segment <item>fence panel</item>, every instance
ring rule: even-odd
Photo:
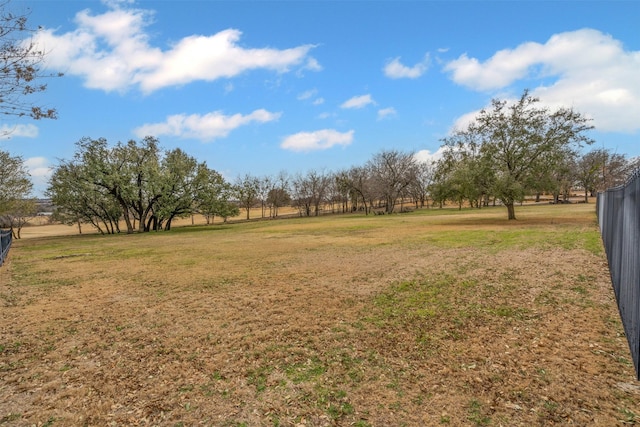
[[[6,257],[11,246],[12,240],[12,232],[9,230],[0,230],[0,266],[2,266]]]
[[[636,378],[640,380],[640,217],[639,213],[640,205],[640,177],[636,173],[624,186],[613,188],[598,194],[597,205],[598,221],[607,258],[614,292],[635,368]]]

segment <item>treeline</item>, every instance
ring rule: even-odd
[[[261,218],[276,218],[281,207],[294,207],[300,216],[313,216],[328,212],[393,213],[410,207],[419,208],[448,204],[468,205],[480,208],[499,200],[490,185],[496,171],[487,168],[488,177],[482,178],[479,158],[470,156],[459,149],[445,151],[444,157],[437,161],[419,161],[413,153],[394,150],[382,150],[363,164],[333,172],[313,170],[293,175],[283,171],[273,176],[258,176],[247,174],[229,182],[220,174],[180,150],[163,151],[155,139],[149,138],[109,147],[106,140],[85,138],[77,143],[77,151],[73,159],[61,162],[54,170],[47,193],[55,207],[53,219],[72,225],[89,224],[102,233],[118,233],[123,222],[128,232],[170,229],[174,219],[201,213],[210,224],[216,216],[224,219],[239,215],[241,209],[248,220],[251,209],[261,208]],[[533,180],[523,193],[531,196],[552,195],[556,202],[564,200],[578,187],[588,196],[623,183],[638,166],[638,161],[604,149],[596,149],[581,155],[575,153],[557,158],[540,172],[538,180]],[[37,202],[30,195],[32,185],[22,159],[0,151],[3,168],[0,178],[0,226],[14,230],[14,237],[18,238],[23,225],[37,214]]]
[[[219,173],[177,148],[169,151],[162,150],[155,138],[148,137],[140,141],[130,141],[109,146],[105,139],[84,138],[76,143],[77,149],[72,160],[61,161],[52,174],[47,194],[54,206],[54,219],[69,224],[90,224],[101,233],[118,233],[123,222],[128,233],[171,229],[172,220],[198,214],[203,215],[210,224],[216,216],[224,219],[239,215],[241,209],[245,211],[247,220],[253,207],[261,207],[262,217],[277,217],[280,208],[285,206],[297,208],[300,216],[319,215],[328,205],[332,212],[361,211],[369,215],[374,207],[388,213],[393,212],[397,203],[410,197],[418,207],[426,204],[429,181],[434,165],[417,161],[413,153],[404,153],[396,150],[382,151],[364,165],[339,172],[310,171],[305,174],[289,175],[285,170],[274,176],[259,177],[247,174],[229,182]]]
[[[55,207],[54,218],[68,224],[90,224],[102,233],[118,233],[123,222],[128,233],[170,229],[174,219],[201,213],[210,224],[216,216],[225,219],[245,212],[248,220],[252,208],[261,207],[262,217],[278,217],[280,207],[289,206],[297,209],[300,216],[316,216],[326,210],[333,212],[391,213],[404,210],[407,203],[416,208],[452,203],[480,208],[498,202],[506,206],[509,219],[515,219],[515,205],[527,196],[553,195],[555,203],[567,199],[571,191],[580,187],[586,200],[597,191],[621,184],[638,166],[638,161],[602,148],[580,154],[585,146],[594,142],[585,135],[591,128],[586,118],[570,109],[562,108],[553,112],[538,106],[538,100],[525,91],[518,101],[511,103],[493,99],[491,108],[480,112],[472,123],[443,139],[443,157],[436,161],[420,162],[413,153],[391,149],[381,151],[362,164],[338,171],[313,170],[293,175],[283,171],[276,175],[259,177],[247,173],[230,183],[218,172],[179,149],[162,150],[154,137],[110,146],[105,139],[81,138],[72,159],[62,161],[53,171],[47,192]],[[0,151],[0,226],[11,227],[16,236],[37,204],[30,196],[32,185],[22,159]]]
[[[127,232],[159,230],[169,230],[173,219],[202,214],[210,224],[215,216],[225,219],[239,215],[241,209],[248,220],[253,209],[260,208],[262,218],[277,218],[281,207],[294,207],[300,216],[316,216],[326,212],[336,213],[361,212],[367,215],[398,212],[410,208],[428,208],[434,205],[441,207],[447,203],[466,204],[480,208],[500,200],[487,183],[496,174],[494,169],[486,180],[481,180],[465,155],[457,162],[452,160],[452,151],[437,161],[419,161],[414,153],[383,149],[364,164],[333,172],[313,170],[292,175],[284,171],[272,176],[258,176],[246,174],[229,183],[217,172],[179,150],[161,151],[155,138],[147,138],[139,142],[119,143],[110,148],[105,140],[82,139],[73,160],[62,162],[56,169],[51,179],[48,195],[56,207],[54,218],[69,223],[89,223],[102,233],[117,233],[122,220],[127,225]],[[637,162],[601,148],[582,155],[574,154],[552,164],[544,170],[551,172],[539,181],[533,181],[523,194],[533,195],[550,194],[557,200],[566,200],[571,190],[578,186],[589,195],[624,181]]]

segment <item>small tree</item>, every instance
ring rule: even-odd
[[[416,209],[418,208],[429,207],[428,196],[429,196],[428,189],[433,181],[435,172],[435,163],[432,161],[425,162],[417,161],[415,179],[409,187],[409,193],[413,199]]]
[[[240,205],[246,212],[246,219],[250,220],[250,210],[257,204],[259,192],[260,184],[259,178],[247,174],[238,178],[237,177],[234,187],[235,195]]]
[[[371,174],[372,183],[374,190],[377,194],[379,199],[384,200],[386,213],[392,213],[396,204],[399,199],[416,179],[417,171],[417,162],[413,153],[406,153],[395,150],[385,150],[376,154],[368,163],[368,168]]]
[[[291,197],[289,193],[289,181],[290,179],[286,171],[281,171],[274,179],[270,179],[271,187],[269,190],[267,197],[267,202],[270,212],[270,217],[275,218],[278,216],[278,211],[280,207],[286,206],[291,203]]]
[[[10,228],[15,239],[20,239],[23,226],[27,224],[27,222],[35,217],[37,213],[37,204],[35,199],[22,199],[16,201],[13,205],[10,213],[5,215],[0,218],[0,222],[5,223]]]
[[[195,196],[196,211],[205,216],[207,224],[211,224],[214,220],[215,216],[219,216],[225,219],[239,214],[239,208],[231,202],[233,195],[233,188],[231,184],[225,181],[222,175],[216,171],[211,169],[207,169],[207,178],[204,185]]]
[[[355,211],[359,210],[360,203],[361,201],[366,216],[372,207],[367,203],[373,198],[373,184],[370,172],[367,167],[362,167],[354,166],[349,169],[337,174],[335,179],[338,181],[338,185],[348,196],[351,202],[351,208]]]
[[[30,199],[33,185],[30,179],[30,176],[24,164],[23,159],[19,156],[12,156],[7,152],[0,150],[0,217],[4,218],[3,222],[13,231],[14,237],[19,238],[19,229],[22,225],[15,231],[16,220],[24,216],[32,205]]]

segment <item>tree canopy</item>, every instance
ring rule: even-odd
[[[20,230],[24,224],[24,218],[35,215],[35,204],[31,196],[33,184],[20,156],[12,156],[7,152],[0,150],[0,226],[9,227],[16,238],[20,238]]]
[[[575,157],[577,148],[593,142],[585,133],[592,128],[587,118],[570,108],[563,108],[553,111],[538,105],[540,99],[530,96],[526,89],[518,101],[511,103],[503,100],[493,99],[490,109],[483,109],[465,129],[459,130],[443,140],[451,158],[457,156],[470,163],[464,168],[472,167],[480,174],[473,179],[481,178],[486,190],[502,202],[507,208],[509,219],[516,219],[514,204],[521,201],[527,191],[532,189],[535,183],[543,182],[550,174],[561,172],[565,160]]]
[[[208,168],[205,163],[199,163],[180,149],[163,152],[155,138],[148,137],[140,141],[131,140],[111,147],[104,138],[97,139],[83,138],[77,144],[77,150],[72,161],[63,161],[54,171],[47,193],[57,208],[56,215],[68,223],[88,222],[103,233],[119,232],[119,218],[124,219],[128,233],[164,229],[169,230],[173,220],[200,212],[206,215],[228,215],[237,211],[229,202],[229,187],[219,173]]]

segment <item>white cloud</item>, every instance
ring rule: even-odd
[[[421,150],[415,153],[414,156],[415,159],[420,162],[427,163],[437,161],[442,158],[443,153],[446,148],[440,147],[434,154],[429,150]]]
[[[388,61],[383,70],[386,76],[393,79],[408,78],[414,79],[420,77],[428,70],[430,58],[428,53],[426,54],[423,60],[414,66],[410,67],[403,65],[400,61],[400,56]]]
[[[351,98],[343,103],[340,107],[344,109],[359,109],[364,107],[370,104],[375,104],[375,102],[372,98],[370,94],[365,95],[357,96]]]
[[[32,157],[25,160],[24,164],[27,169],[32,177],[38,177],[49,176],[51,172],[51,168],[48,164],[48,160],[43,157]]]
[[[305,45],[281,50],[270,48],[246,48],[238,44],[242,33],[236,29],[227,29],[212,35],[191,35],[180,40],[166,50],[151,46],[145,28],[151,24],[153,13],[147,10],[120,8],[126,2],[108,1],[112,9],[102,14],[93,15],[87,10],[78,13],[75,18],[77,30],[58,35],[54,29],[44,29],[35,37],[39,46],[48,52],[46,59],[48,67],[63,71],[68,75],[75,75],[84,78],[86,87],[108,91],[125,91],[137,85],[145,94],[168,86],[181,85],[200,80],[211,81],[222,78],[230,78],[249,70],[266,69],[281,73],[288,72],[293,66],[315,71],[321,70],[320,64],[308,54],[314,45]]]
[[[225,137],[236,128],[250,124],[255,122],[260,123],[264,123],[276,120],[281,116],[281,113],[273,113],[260,108],[247,115],[237,114],[229,116],[217,111],[203,115],[195,114],[190,115],[182,114],[168,116],[165,122],[159,123],[145,124],[137,128],[133,131],[136,136],[140,138],[147,136],[156,136],[167,135],[184,139],[189,138],[196,139],[207,142],[218,138]]]
[[[324,129],[312,132],[302,132],[286,137],[281,144],[281,148],[288,150],[299,152],[304,152],[322,150],[328,149],[336,145],[349,146],[353,140],[354,130],[342,133],[332,129]]]
[[[451,130],[450,128],[450,133],[453,133],[454,131],[467,129],[474,121],[475,123],[475,118],[477,117],[481,110],[473,110],[475,111],[468,112],[457,118],[454,122]],[[487,108],[491,108],[488,105]]]
[[[34,138],[38,137],[39,131],[38,127],[32,124],[9,125],[3,124],[5,125],[0,126],[0,139],[9,139],[17,137]]]
[[[325,102],[324,98],[315,96],[319,93],[317,89],[311,89],[313,90],[308,90],[299,94],[297,97],[298,100],[305,101],[315,98],[311,102],[312,105],[317,106],[322,104]]]
[[[42,157],[33,157],[25,159],[24,163],[25,167],[31,176],[31,180],[34,186],[35,193],[39,196],[43,195],[45,190],[47,187],[49,179],[53,173],[53,169],[46,158]]]
[[[312,57],[308,57],[306,63],[306,65],[302,68],[305,70],[315,71],[318,72],[323,70],[323,68],[320,64],[316,59]]]
[[[397,111],[392,107],[388,107],[390,108],[386,108],[378,110],[378,120],[380,120],[393,116],[397,114]]]
[[[531,94],[540,98],[543,104],[552,108],[563,106],[573,107],[578,111],[594,119],[593,123],[598,130],[632,132],[640,129],[638,118],[640,108],[640,51],[625,51],[621,42],[608,35],[592,29],[584,29],[554,35],[544,44],[532,42],[523,43],[515,48],[498,51],[485,62],[463,55],[447,64],[443,69],[451,74],[452,79],[457,83],[479,91],[492,91],[505,88],[517,81],[527,79],[538,81],[539,86],[533,89]]]

